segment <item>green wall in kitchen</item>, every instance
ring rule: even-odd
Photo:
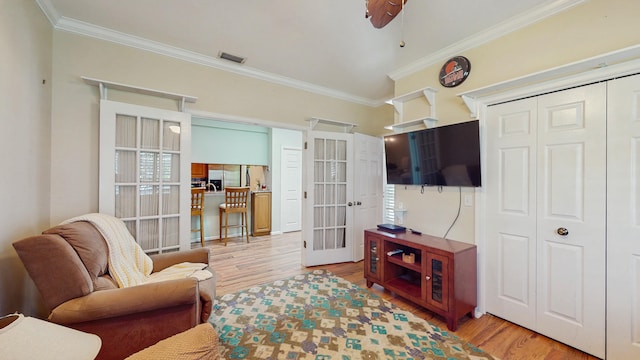
[[[260,165],[269,165],[269,129],[265,127],[206,119],[194,118],[192,120],[192,155],[191,162],[198,163],[237,164]]]

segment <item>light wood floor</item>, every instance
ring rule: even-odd
[[[228,246],[224,246],[217,240],[208,241],[204,244],[211,249],[211,266],[218,274],[217,295],[222,295],[306,272],[314,268],[306,268],[301,265],[301,233],[289,233],[282,235],[250,237],[250,244],[245,243],[242,238],[229,239]],[[491,315],[487,314],[478,319],[467,317],[462,320],[455,334],[493,355],[503,360],[538,359],[560,360],[575,359],[597,359],[575,349]],[[399,297],[395,297],[376,284],[370,290],[400,307],[442,328],[447,328],[443,319]],[[344,263],[316,267],[325,269],[361,287],[366,287],[363,275],[363,261],[356,263]]]

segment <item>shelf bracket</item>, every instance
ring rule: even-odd
[[[98,86],[101,100],[107,100],[108,92],[108,88],[141,94],[165,98],[175,100],[178,102],[179,111],[184,112],[186,109],[186,103],[194,103],[197,101],[197,97],[157,90],[131,85],[96,79],[82,76],[82,79],[88,84]]]
[[[461,97],[470,112],[470,117],[474,118],[477,117],[477,103],[476,99],[470,96],[466,95],[461,95]]]
[[[422,91],[423,94],[430,106],[430,117],[432,118],[436,118],[436,103],[435,98],[437,90],[429,87],[428,88],[424,88]]]

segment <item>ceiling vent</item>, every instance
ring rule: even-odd
[[[218,54],[218,58],[234,62],[239,64],[243,64],[246,60],[246,59],[247,58],[234,55],[221,51]]]

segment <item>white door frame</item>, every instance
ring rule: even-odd
[[[537,73],[458,94],[462,98],[469,109],[472,118],[479,118],[480,130],[481,164],[486,164],[486,122],[488,106],[500,103],[583,85],[627,75],[638,73],[640,66],[640,60],[633,60],[618,64],[593,70],[593,68],[585,66],[582,73],[575,74],[577,63],[573,63],[566,66],[551,69]],[[476,317],[486,313],[486,301],[485,282],[490,279],[485,279],[487,262],[486,228],[487,198],[484,188],[476,190],[475,226],[476,242],[479,254],[478,261],[478,306],[476,310]],[[603,55],[585,60],[584,63],[606,63],[610,54]],[[481,170],[483,179],[486,179],[486,166],[482,166]],[[549,79],[554,77],[554,80],[538,82],[542,79]],[[629,57],[632,58],[633,49],[631,49]],[[506,91],[501,89],[513,89]]]

